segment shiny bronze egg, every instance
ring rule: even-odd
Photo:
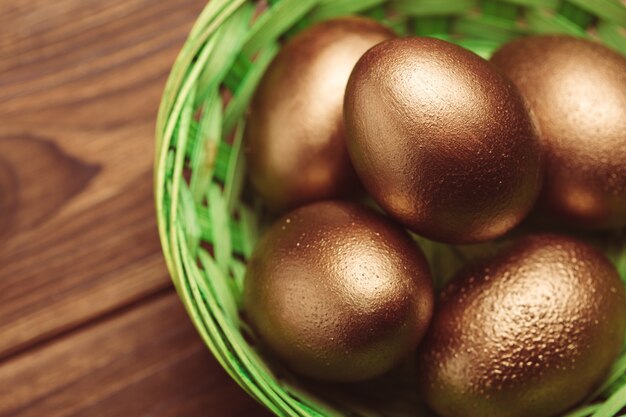
[[[347,17],[320,23],[299,34],[284,46],[268,68],[257,89],[250,106],[245,136],[245,151],[248,159],[249,177],[254,188],[270,208],[275,211],[283,211],[310,202],[326,199],[343,197],[358,188],[359,184],[350,161],[345,144],[342,108],[346,83],[355,63],[365,51],[376,44],[393,36],[391,31],[373,20],[354,17]]]
[[[525,38],[509,43],[496,52],[492,60],[518,87],[536,116],[546,157],[545,183],[539,202],[552,218],[576,227],[591,229],[619,228],[626,225],[626,58],[597,43],[565,36],[538,36]]]
[[[500,236],[518,224],[531,209],[540,188],[541,172],[541,154],[535,130],[524,102],[514,86],[482,58],[460,47],[441,40],[420,37],[389,40],[369,50],[356,64],[347,86],[344,109],[349,152],[358,175],[374,199],[393,217],[417,233],[431,239],[452,243],[470,243],[484,241]]]
[[[358,381],[379,375],[389,370],[414,351],[427,327],[433,309],[433,292],[429,269],[422,253],[405,231],[369,209],[348,202],[321,202],[301,207],[282,218],[262,238],[248,264],[244,293],[244,304],[248,320],[267,349],[295,371],[312,378],[333,381]]]
[[[626,321],[626,305],[624,287],[613,265],[600,253],[586,244],[568,237],[553,235],[530,235],[520,240],[500,255],[480,265],[466,269],[442,291],[432,322],[419,354],[419,376],[425,400],[441,417],[553,417],[579,402],[601,383],[623,346]]]

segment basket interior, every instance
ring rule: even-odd
[[[360,14],[382,21],[401,35],[433,36],[455,42],[486,58],[505,41],[528,34],[562,33],[595,39],[626,55],[626,7],[618,0],[318,0],[247,1],[243,0],[211,0],[199,17],[173,68],[163,96],[157,124],[157,151],[155,167],[155,191],[159,230],[165,257],[175,286],[201,336],[221,364],[244,389],[279,416],[353,416],[372,417],[429,416],[420,405],[411,376],[412,368],[410,363],[383,378],[348,388],[316,385],[299,380],[261,352],[240,313],[240,304],[247,259],[268,219],[262,206],[246,186],[242,143],[247,105],[262,74],[284,41],[309,25],[338,16]],[[590,405],[583,406],[570,416],[614,416],[626,402],[626,356],[622,356]],[[443,245],[422,241],[423,248],[433,264],[444,251],[448,260],[451,249]],[[618,264],[622,278],[626,277],[626,254],[618,256],[622,246],[610,253]]]

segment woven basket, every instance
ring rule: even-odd
[[[204,341],[229,374],[251,395],[279,416],[353,416],[370,417],[429,416],[417,397],[410,364],[381,379],[348,387],[315,384],[298,379],[261,352],[239,313],[246,262],[265,223],[262,207],[246,188],[242,143],[246,108],[258,81],[283,41],[308,25],[341,15],[362,14],[380,20],[402,35],[434,36],[458,43],[486,58],[503,42],[522,35],[536,33],[565,33],[577,36],[595,38],[626,55],[626,9],[620,0],[398,0],[293,0],[271,1],[267,4],[242,0],[211,0],[199,17],[173,68],[164,93],[157,122],[157,149],[155,171],[155,190],[159,230],[166,262],[179,295]],[[626,355],[622,355],[605,382],[587,402],[568,416],[610,417],[616,415],[626,402]],[[445,246],[432,244],[424,249],[432,259]],[[626,270],[626,257],[613,255],[624,278]]]

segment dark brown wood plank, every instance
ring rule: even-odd
[[[162,259],[155,223],[151,175],[154,147],[154,123],[162,89],[171,65],[206,0],[54,0],[1,0],[0,5],[0,167],[0,359],[70,330],[108,312],[133,303],[170,285]]]
[[[270,417],[269,413],[251,399],[226,375],[201,342],[174,293],[167,292],[153,297],[139,308],[121,312],[44,346],[25,353],[0,366],[0,417],[117,417],[121,416],[146,417],[210,417]]]
[[[155,223],[152,190],[153,130],[159,99],[169,68],[205,0],[113,0],[106,2],[94,0],[4,0],[0,2],[0,238],[0,417],[226,416],[269,416],[229,379],[200,340],[172,290],[162,258]]]

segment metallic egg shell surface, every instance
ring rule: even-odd
[[[430,327],[419,354],[419,376],[425,400],[441,417],[551,417],[563,412],[579,402],[601,383],[623,346],[626,321],[626,304],[623,285],[615,268],[602,254],[586,244],[568,237],[556,235],[530,235],[520,240],[499,256],[461,272],[442,292]]]
[[[505,233],[519,223],[530,210],[540,189],[541,173],[541,154],[536,132],[525,104],[514,85],[504,77],[488,62],[473,53],[453,44],[436,39],[416,37],[388,40],[370,49],[357,63],[348,83],[344,106],[348,147],[354,166],[365,187],[386,212],[415,232],[428,238],[449,243],[473,243],[493,239]]]
[[[546,162],[545,184],[539,202],[552,218],[575,227],[586,229],[608,229],[626,226],[626,57],[594,42],[565,36],[534,36],[514,41],[504,46],[493,55],[492,60],[519,88],[536,116],[539,127],[541,143],[545,150]]]
[[[433,290],[429,269],[423,254],[406,232],[382,216],[369,209],[348,202],[321,202],[301,207],[283,217],[262,238],[248,264],[244,293],[244,304],[248,320],[266,348],[296,372],[315,379],[344,382],[364,380],[388,371],[413,352],[427,328],[433,310]]]
[[[394,36],[390,30],[370,19],[355,17],[346,17],[317,24],[298,34],[284,46],[267,69],[256,91],[250,106],[245,135],[245,146],[251,183],[270,209],[279,212],[318,200],[342,197],[360,187],[348,155],[345,143],[342,110],[345,87],[355,63],[366,50],[378,43]]]

